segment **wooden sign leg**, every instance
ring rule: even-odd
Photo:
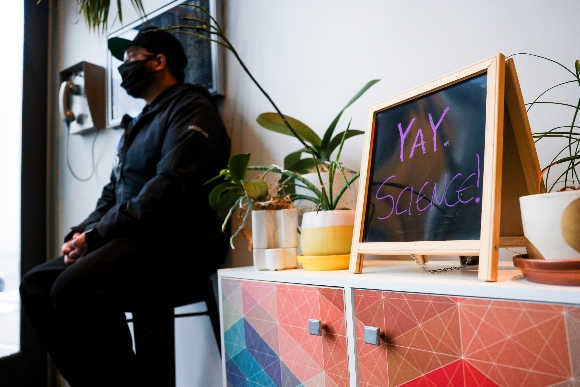
[[[428,257],[427,255],[415,254],[417,261],[418,262],[423,265],[424,263],[425,265],[428,261]]]
[[[351,254],[349,270],[353,273],[356,274],[361,274],[362,272],[363,266],[364,254],[356,253],[354,250]],[[356,258],[355,260],[353,256],[355,254],[356,254]]]
[[[496,282],[498,274],[498,268],[499,248],[498,244],[493,244],[487,249],[482,249],[482,253],[479,258],[478,278],[485,281],[492,282]]]

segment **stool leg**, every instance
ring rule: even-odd
[[[136,356],[139,366],[142,378],[147,381],[149,385],[163,387],[175,387],[175,341],[174,310],[172,306],[166,306],[156,305],[138,309],[133,312],[133,321],[134,327]]]

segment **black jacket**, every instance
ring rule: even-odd
[[[230,140],[216,108],[209,99],[209,95],[198,87],[190,85],[178,85],[167,90],[134,119],[123,120],[124,135],[119,142],[115,164],[109,182],[104,188],[94,211],[80,224],[72,228],[66,240],[76,231],[86,233],[87,244],[93,250],[116,238],[123,237],[145,238],[170,243],[187,243],[194,251],[196,247],[227,244],[227,236],[221,232],[221,223],[207,201],[211,186],[201,187],[204,182],[217,175],[221,169],[227,167],[230,150]]]

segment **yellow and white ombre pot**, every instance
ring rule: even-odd
[[[331,211],[308,212],[303,215],[301,230],[301,235],[300,242],[302,255],[297,258],[305,270],[332,270],[347,269],[349,265],[350,252],[351,248],[354,225],[354,210],[333,210]]]

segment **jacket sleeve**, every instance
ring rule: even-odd
[[[100,246],[117,237],[147,237],[156,238],[171,237],[190,221],[189,214],[208,205],[207,192],[201,189],[201,185],[215,175],[225,165],[223,155],[229,156],[229,140],[217,111],[208,103],[188,103],[183,101],[171,112],[166,128],[158,128],[165,131],[161,148],[161,153],[154,177],[147,181],[137,196],[114,207],[102,207],[106,212],[85,237],[91,249]]]
[[[100,197],[97,202],[95,210],[84,220],[78,225],[71,227],[71,231],[65,236],[64,241],[66,242],[71,239],[75,232],[85,232],[85,231],[93,228],[94,224],[98,222],[109,210],[115,206],[115,178],[114,173],[111,173],[110,181],[103,189]]]

